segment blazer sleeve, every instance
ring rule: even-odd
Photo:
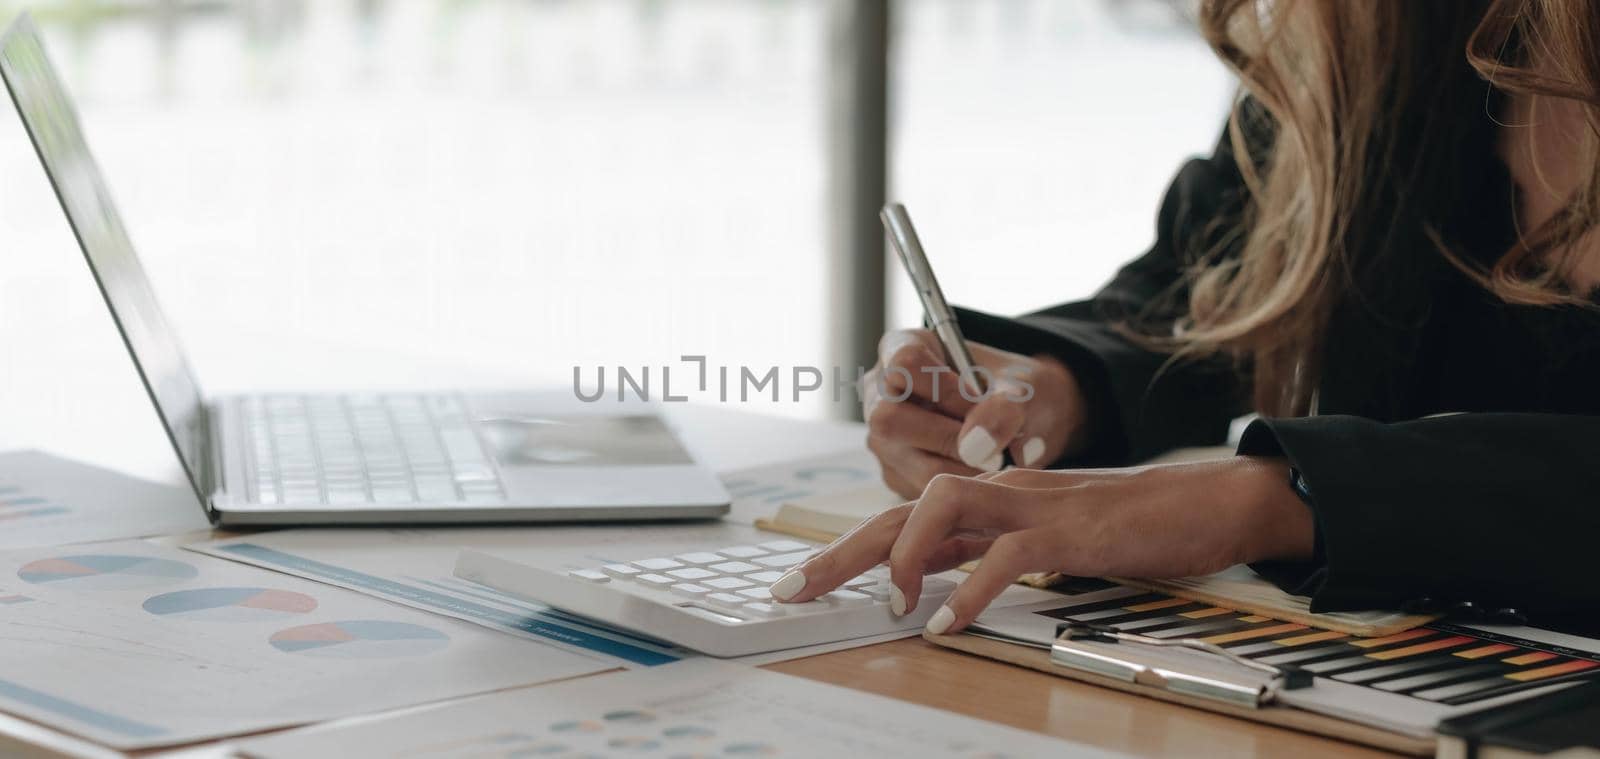
[[[1445,606],[1466,602],[1487,610],[1510,608],[1548,618],[1592,617],[1600,605],[1600,583],[1592,565],[1600,519],[1595,497],[1600,491],[1600,471],[1595,455],[1600,437],[1600,416],[1469,412],[1388,424],[1348,415],[1258,420],[1246,429],[1238,452],[1244,455],[1284,455],[1305,479],[1318,528],[1321,555],[1312,563],[1260,563],[1254,568],[1290,592],[1313,597],[1312,611]]]
[[[982,343],[1024,354],[1055,356],[1072,370],[1087,396],[1093,434],[1089,451],[1054,466],[1120,465],[1139,461],[1177,447],[1222,444],[1231,419],[1245,413],[1245,384],[1230,360],[1174,362],[1169,354],[1147,348],[1116,325],[1125,324],[1150,334],[1170,334],[1172,322],[1188,303],[1184,272],[1197,256],[1221,244],[1226,222],[1240,211],[1246,191],[1226,134],[1210,158],[1187,161],[1168,188],[1157,219],[1155,244],[1143,255],[1125,266],[1089,300],[1067,303],[1013,319],[962,309],[957,312],[965,336]]]

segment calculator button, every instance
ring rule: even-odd
[[[924,596],[943,593],[947,593],[953,591],[956,586],[954,582],[935,577],[925,577],[923,583],[921,594]]]
[[[684,580],[695,581],[709,578],[716,577],[717,573],[696,567],[689,567],[691,568],[677,569],[666,572],[666,574],[680,580]]]
[[[877,601],[881,602],[890,600],[893,590],[893,586],[888,583],[878,584],[859,588],[858,591]]]
[[[655,572],[672,569],[676,569],[684,566],[680,562],[667,558],[651,558],[629,562],[631,565],[640,569]]]
[[[766,555],[768,551],[752,546],[734,546],[720,549],[716,553],[731,559],[748,559]]]
[[[769,570],[745,575],[745,579],[759,584],[770,585],[783,577],[785,572]]]
[[[725,557],[719,555],[714,553],[704,552],[693,552],[672,557],[676,560],[685,564],[694,565],[703,565],[712,564],[724,561]]]
[[[678,579],[658,574],[648,573],[635,576],[633,579],[643,584],[655,587],[665,588],[678,583]]]
[[[593,570],[586,569],[582,570],[573,570],[568,572],[568,576],[596,583],[604,583],[609,581],[611,577],[598,570]]]
[[[626,564],[612,564],[601,567],[600,571],[612,577],[620,579],[626,579],[641,573],[642,570]]]
[[[752,601],[770,601],[772,597],[768,588],[764,587],[757,587],[740,590],[736,593]]]
[[[742,561],[727,561],[710,565],[707,569],[723,574],[738,575],[762,571],[762,567]]]
[[[729,593],[721,592],[714,592],[706,595],[704,599],[717,606],[730,609],[736,609],[745,605],[750,600],[745,597]]]
[[[785,553],[810,550],[813,547],[807,544],[789,540],[781,540],[761,544],[757,547],[773,553]]]
[[[785,569],[800,564],[810,556],[810,551],[806,550],[757,558],[753,561],[762,566],[775,569]]]
[[[670,589],[673,594],[690,598],[701,598],[711,593],[711,589],[699,585],[688,583],[680,583],[672,586]]]
[[[809,602],[780,604],[788,613],[805,613],[834,610],[838,608],[837,606],[820,600],[807,601]]]
[[[756,584],[744,579],[735,577],[716,577],[716,578],[705,580],[701,583],[709,587],[725,591],[732,590],[736,590],[753,587]]]
[[[847,608],[872,604],[873,599],[868,595],[850,590],[841,589],[833,591],[822,596],[818,600],[828,603],[837,608]]]
[[[784,610],[775,604],[764,602],[747,603],[741,607],[741,610],[753,616],[766,617],[777,617],[784,614]]]

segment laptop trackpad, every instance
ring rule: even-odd
[[[601,416],[597,415],[531,415],[481,418],[478,423],[492,454],[503,466],[530,467],[634,467],[691,465],[694,461],[662,420],[654,415]]]

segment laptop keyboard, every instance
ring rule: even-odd
[[[505,493],[492,459],[476,434],[461,397],[453,394],[353,394],[349,395],[269,395],[244,398],[239,402],[250,443],[246,456],[253,501],[264,504],[477,503],[505,501]]]

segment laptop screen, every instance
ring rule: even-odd
[[[205,434],[202,396],[187,361],[165,319],[83,137],[75,111],[47,57],[31,20],[24,14],[0,39],[0,72],[128,348],[197,494],[205,501],[209,491],[201,449]]]

